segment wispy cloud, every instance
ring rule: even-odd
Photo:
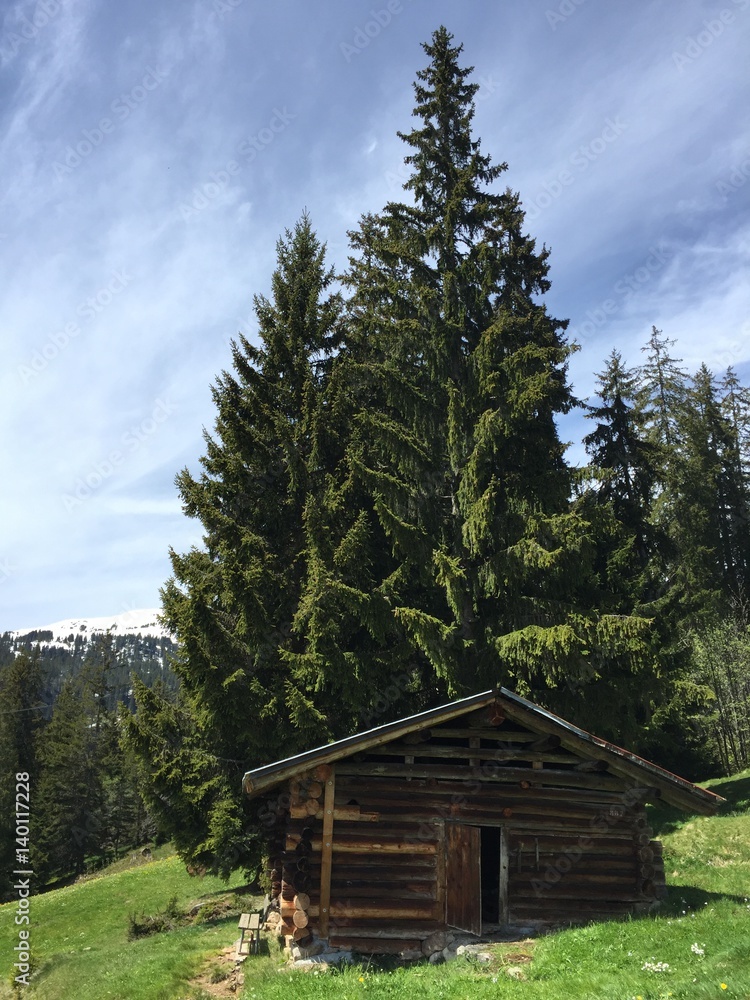
[[[750,82],[744,70],[750,32],[750,2],[729,0],[711,13],[700,0],[650,0],[636,12],[626,5],[530,3],[460,7],[449,0],[391,5],[348,0],[259,6],[243,0],[110,4],[97,0],[25,2],[9,5],[0,28],[0,247],[4,279],[0,292],[4,351],[0,379],[0,423],[10,486],[3,495],[0,567],[5,627],[154,603],[169,571],[167,550],[200,543],[201,527],[183,518],[172,481],[181,466],[196,467],[214,416],[209,384],[229,362],[228,339],[241,330],[253,337],[252,293],[268,290],[277,237],[307,207],[338,268],[347,260],[346,232],[362,213],[401,195],[404,147],[394,133],[411,128],[412,79],[425,60],[420,44],[441,21],[454,32],[481,85],[475,122],[485,150],[510,165],[504,180],[523,195],[531,234],[552,247],[550,309],[585,335],[570,371],[582,396],[613,345],[635,362],[653,323],[675,338],[687,364],[734,365],[750,377],[747,292]],[[149,433],[138,434],[161,398],[175,409]],[[67,511],[61,498],[80,481],[92,492]],[[735,16],[704,37],[725,7]],[[679,67],[673,54],[698,52]],[[547,13],[568,11],[552,26]]]

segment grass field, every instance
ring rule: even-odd
[[[654,810],[653,822],[664,844],[669,899],[657,916],[567,930],[532,941],[487,947],[493,958],[487,965],[463,958],[442,966],[419,965],[379,971],[366,962],[335,972],[312,974],[287,970],[277,950],[244,962],[244,1000],[351,1000],[402,997],[417,1000],[476,1000],[511,997],[526,1000],[668,1000],[726,998],[750,1000],[750,771],[732,778],[706,783],[729,800],[730,806],[718,817],[686,817],[668,810]],[[236,936],[236,915],[135,940],[127,941],[128,913],[162,911],[172,896],[182,908],[202,900],[239,908],[240,900],[231,898],[238,885],[190,878],[175,857],[163,857],[131,870],[127,868],[33,899],[33,951],[39,968],[31,987],[23,993],[31,1000],[185,1000],[210,995],[187,982]],[[15,940],[11,904],[0,908],[0,947],[5,958]],[[6,975],[3,996],[11,996]]]
[[[241,886],[241,877],[226,885],[216,878],[191,879],[179,859],[164,848],[150,862],[133,868],[125,861],[94,878],[33,898],[31,908],[31,950],[36,971],[29,989],[22,988],[22,995],[37,1000],[171,1000],[184,994],[184,982],[221,947],[230,943],[236,935],[237,915],[128,941],[129,913],[154,914],[165,909],[173,897],[182,910],[196,903],[233,903],[231,890]],[[6,960],[18,938],[13,924],[15,903],[0,907],[0,945],[4,965],[1,997],[11,997],[8,971],[14,959]]]

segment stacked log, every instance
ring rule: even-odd
[[[293,819],[304,819],[308,817],[312,819],[322,814],[323,795],[325,782],[331,773],[331,766],[323,764],[318,766],[311,771],[301,774],[290,782],[290,793],[291,797],[290,814]]]

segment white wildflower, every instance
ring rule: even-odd
[[[698,956],[703,957],[705,954],[705,944],[700,944],[696,942],[691,945],[691,952]]]
[[[670,967],[668,963],[664,962],[657,962],[653,960],[645,962],[642,966],[642,971],[648,971],[656,973],[668,971]]]

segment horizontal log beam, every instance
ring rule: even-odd
[[[546,769],[542,775],[530,768],[497,767],[490,770],[434,765],[405,765],[382,763],[353,763],[346,761],[339,764],[339,771],[342,775],[399,777],[408,778],[463,779],[470,783],[476,781],[494,784],[529,782],[541,782],[551,785],[608,790],[623,790],[623,782],[618,778],[595,774],[591,775],[573,771]]]
[[[568,753],[556,753],[549,751],[524,749],[520,747],[510,749],[480,748],[449,746],[432,743],[426,743],[415,746],[393,743],[368,751],[368,756],[385,757],[390,756],[424,758],[463,759],[477,758],[481,760],[503,761],[519,760],[547,763],[566,763],[577,766],[580,758]],[[355,756],[350,760],[358,760],[360,756]],[[599,762],[587,762],[592,765]]]
[[[505,731],[501,728],[479,727],[458,727],[449,726],[445,727],[433,727],[428,732],[432,738],[466,739],[476,737],[487,740],[493,740],[506,743],[516,743],[533,742],[539,739],[539,733],[520,731]]]
[[[406,901],[400,904],[391,902],[375,902],[363,904],[352,904],[343,897],[337,900],[331,898],[330,909],[330,922],[335,923],[347,919],[367,919],[371,918],[390,919],[426,919],[435,918],[435,905],[428,902],[421,905]],[[319,908],[312,904],[307,914],[312,918],[319,916]]]
[[[380,818],[379,812],[363,811],[358,807],[344,807],[334,808],[334,821],[343,820],[354,822],[377,822]],[[324,813],[322,805],[318,802],[314,812],[307,808],[308,803],[302,806],[290,806],[290,817],[294,820],[300,820],[324,819]]]

